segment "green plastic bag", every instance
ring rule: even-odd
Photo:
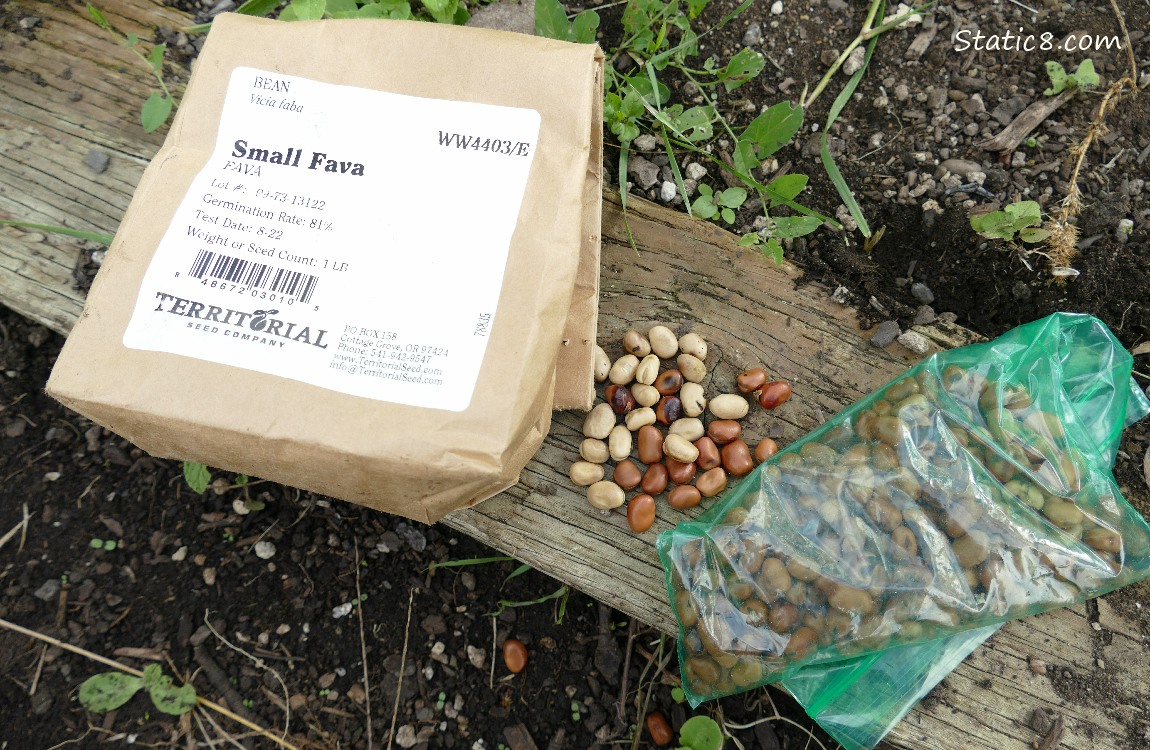
[[[848,747],[871,747],[909,707],[1002,622],[1083,600],[1150,576],[1150,528],[1118,493],[1110,469],[1124,425],[1150,411],[1150,405],[1130,380],[1131,359],[1101,322],[1087,316],[1058,314],[1013,330],[995,341],[934,355],[762,465],[700,518],[660,535],[658,546],[670,598],[680,625],[679,652],[684,688],[693,703],[780,680]]]

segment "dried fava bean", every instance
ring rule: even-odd
[[[632,448],[632,435],[625,425],[616,425],[612,430],[608,438],[608,444],[611,458],[616,461],[621,461],[625,459],[630,455]]]
[[[767,621],[770,628],[778,633],[783,634],[790,632],[799,622],[800,618],[800,613],[798,609],[794,604],[785,601],[769,607]]]
[[[720,451],[714,440],[710,436],[705,436],[693,442],[698,452],[696,463],[700,471],[708,471],[720,466],[722,461]]]
[[[607,403],[611,405],[612,409],[616,414],[623,415],[635,408],[636,404],[635,398],[628,387],[624,385],[612,384],[605,389],[605,396]]]
[[[1070,530],[1083,522],[1084,514],[1074,503],[1055,497],[1051,497],[1046,500],[1041,511],[1053,524],[1064,530]]]
[[[654,386],[663,396],[677,394],[680,390],[684,382],[683,374],[678,369],[670,369],[659,374],[654,383]]]
[[[749,405],[745,398],[737,394],[722,394],[713,398],[709,401],[708,408],[715,417],[721,420],[733,420],[740,419],[746,416],[749,410]]]
[[[697,418],[685,417],[677,420],[672,423],[668,431],[671,434],[679,434],[686,438],[690,442],[697,440],[705,434],[704,426],[701,420]]]
[[[656,512],[655,499],[649,494],[640,494],[633,497],[627,504],[627,521],[633,532],[640,533],[649,530],[655,520]]]
[[[768,373],[762,368],[754,368],[743,372],[737,376],[737,386],[741,393],[748,394],[760,389],[766,384],[768,377]]]
[[[589,486],[603,479],[605,475],[605,470],[602,464],[583,461],[577,461],[571,464],[569,471],[569,477],[572,483],[577,486]]]
[[[638,430],[637,440],[638,444],[638,454],[639,460],[648,465],[657,463],[663,459],[663,449],[664,437],[660,430],[652,425],[645,425]]]
[[[654,406],[662,396],[653,386],[639,383],[631,386],[631,391],[638,405],[648,407]]]
[[[608,445],[602,440],[593,438],[585,438],[580,445],[580,455],[583,460],[593,463],[601,464],[606,462],[610,457]]]
[[[1123,540],[1121,535],[1114,531],[1109,529],[1099,527],[1087,531],[1083,536],[1083,541],[1089,546],[1097,551],[1117,554],[1122,551]]]
[[[674,738],[674,733],[668,721],[661,711],[652,711],[646,718],[646,725],[652,741],[658,746],[663,746],[669,744]]]
[[[607,438],[616,423],[616,416],[610,405],[605,403],[600,403],[593,408],[585,419],[583,426],[583,436],[590,438],[603,439]]]
[[[706,407],[707,403],[702,386],[696,383],[686,382],[683,385],[678,394],[683,405],[684,414],[689,417],[698,417],[702,414]]]
[[[665,454],[677,460],[685,463],[697,461],[699,455],[699,449],[689,441],[681,435],[675,434],[668,434],[664,441],[663,450]]]
[[[595,382],[603,382],[607,380],[611,365],[610,360],[603,348],[596,344],[594,348],[593,369]]]
[[[806,626],[801,627],[792,634],[784,651],[784,656],[790,656],[799,660],[804,659],[811,653],[818,641],[818,633],[813,628]]]
[[[977,529],[972,529],[966,534],[955,539],[952,545],[952,549],[960,565],[965,568],[971,568],[986,559],[989,551],[989,539],[986,533]]]
[[[668,495],[668,504],[673,508],[680,510],[684,510],[695,506],[699,504],[702,496],[700,492],[696,487],[689,485],[682,485],[672,488]]]
[[[754,452],[755,459],[760,462],[765,461],[778,452],[778,446],[775,440],[769,438],[765,438],[756,445]]]
[[[526,647],[521,641],[509,638],[504,643],[502,649],[502,653],[505,664],[510,672],[515,673],[522,672],[528,661],[528,652]]]
[[[653,496],[660,494],[666,489],[669,480],[667,468],[663,463],[656,463],[649,466],[644,474],[641,484],[641,487],[644,492]]]
[[[708,350],[707,344],[703,338],[696,333],[690,332],[680,337],[678,341],[678,346],[681,351],[696,357],[703,362],[706,359]]]
[[[635,463],[628,459],[625,459],[616,464],[612,477],[613,481],[625,490],[631,490],[639,486],[642,480],[643,473]]]
[[[758,399],[761,406],[766,409],[773,409],[785,402],[789,399],[792,394],[792,388],[790,384],[785,381],[773,381],[765,384],[759,394]]]
[[[651,347],[647,338],[640,333],[634,330],[629,330],[624,334],[623,341],[623,347],[627,352],[640,358],[645,357],[651,353]]]
[[[653,352],[663,359],[670,359],[676,356],[679,349],[678,341],[673,332],[665,326],[657,325],[648,330],[648,338]]]
[[[619,507],[625,502],[625,494],[623,488],[611,481],[599,481],[589,486],[587,492],[588,501],[595,507],[604,510],[609,510]]]
[[[754,466],[749,447],[743,440],[738,439],[726,445],[721,449],[722,465],[730,475],[740,477],[750,473]]]
[[[716,467],[705,472],[696,479],[696,487],[702,496],[707,497],[712,497],[723,491],[727,485],[727,473],[720,467]]]
[[[677,367],[687,382],[702,383],[706,376],[707,372],[705,364],[700,360],[692,355],[688,354],[680,354],[676,361]]]
[[[649,407],[642,407],[633,410],[626,415],[625,422],[628,429],[632,431],[636,431],[646,425],[650,425],[656,423],[656,416],[654,410]]]
[[[697,465],[694,463],[685,463],[669,457],[663,460],[666,467],[667,467],[668,477],[671,482],[677,485],[684,485],[689,483],[694,477],[697,471]]]
[[[716,444],[724,445],[738,439],[742,433],[742,428],[738,421],[731,419],[722,419],[711,422],[707,429],[707,436],[711,438]]]
[[[665,425],[669,425],[679,420],[682,415],[682,405],[680,400],[677,396],[671,395],[662,398],[655,407],[656,418],[657,422]]]
[[[639,384],[649,385],[653,384],[659,373],[660,367],[660,360],[657,355],[651,354],[647,354],[640,362],[635,372],[635,379]]]
[[[826,597],[829,605],[849,615],[869,615],[875,611],[875,604],[873,599],[867,591],[839,584],[835,586],[833,591]]]
[[[608,376],[609,380],[614,384],[627,385],[632,381],[639,363],[639,359],[630,353],[619,358],[611,367]]]

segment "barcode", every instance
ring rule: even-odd
[[[188,273],[194,278],[203,279],[206,275],[212,278],[242,285],[249,288],[264,289],[295,298],[303,303],[309,302],[313,294],[318,281],[316,276],[204,250],[199,250]]]

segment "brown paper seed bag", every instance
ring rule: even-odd
[[[568,406],[590,406],[598,262],[602,54],[595,45],[576,45],[503,32],[397,21],[330,21],[286,23],[226,14],[215,20],[166,142],[148,168],[48,383],[49,394],[155,455],[193,460],[319,492],[430,523],[512,485],[548,431],[557,386]]]

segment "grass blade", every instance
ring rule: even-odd
[[[108,246],[113,240],[115,235],[109,235],[104,233],[73,229],[66,227],[0,219],[0,224],[49,232],[97,242]]]

